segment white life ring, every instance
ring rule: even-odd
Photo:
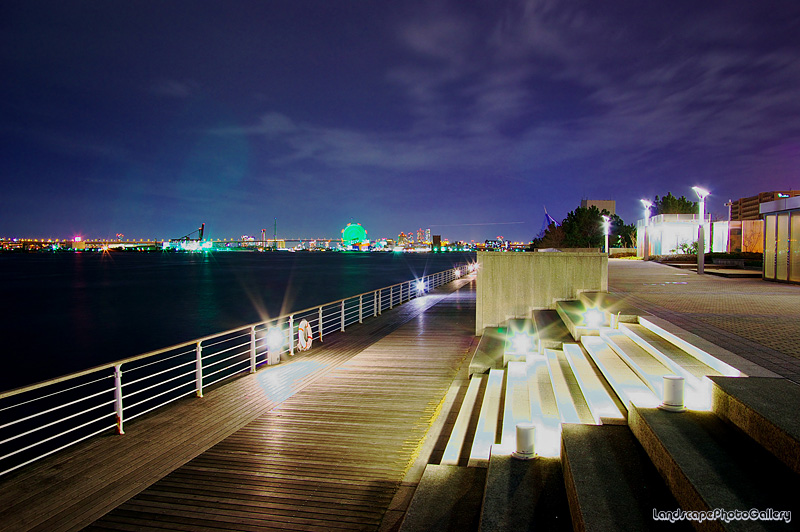
[[[307,320],[303,318],[298,326],[298,349],[301,351],[306,351],[311,347],[313,339],[313,335],[311,327]]]

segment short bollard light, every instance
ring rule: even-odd
[[[685,382],[683,377],[672,375],[667,375],[663,377],[663,400],[659,408],[671,412],[684,412],[686,409],[684,405],[684,386]]]
[[[268,329],[266,336],[266,341],[268,353],[268,358],[269,364],[272,364],[280,362],[280,354],[284,346],[286,338],[282,329],[276,325]]]
[[[524,422],[516,424],[516,450],[510,454],[511,456],[517,459],[526,460],[534,459],[536,457],[534,448],[535,432],[535,425],[530,422]]]

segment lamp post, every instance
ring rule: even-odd
[[[704,274],[704,254],[705,252],[704,247],[705,239],[704,228],[705,216],[704,201],[706,196],[709,195],[709,191],[696,186],[692,187],[699,199],[699,214],[700,218],[698,232],[698,243],[697,266],[697,274]]]
[[[650,209],[653,204],[648,200],[642,198],[641,202],[644,208],[645,223],[644,230],[643,244],[644,248],[643,253],[643,260],[649,260],[649,239],[648,230],[650,215]]]
[[[607,215],[602,215],[603,223],[603,227],[605,239],[605,253],[610,256],[609,249],[609,237],[610,221],[610,217],[606,216]]]

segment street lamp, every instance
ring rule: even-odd
[[[649,239],[648,230],[650,215],[650,209],[653,205],[651,201],[644,199],[640,199],[641,202],[644,208],[645,224],[644,229],[643,244],[644,248],[643,253],[643,260],[649,260]]]
[[[609,255],[609,239],[610,221],[610,217],[606,216],[607,215],[602,215],[603,223],[603,227],[605,239],[605,253]]]
[[[698,242],[697,265],[697,274],[704,274],[704,257],[705,251],[704,247],[705,239],[704,228],[705,216],[704,199],[709,195],[709,191],[696,186],[692,187],[699,199],[699,214],[700,218],[698,230]]]

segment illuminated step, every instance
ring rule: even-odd
[[[570,333],[563,321],[555,310],[533,310],[532,316],[536,332],[538,352],[543,353],[544,348],[549,348],[560,349],[563,343],[572,341]]]
[[[528,381],[528,387],[531,421],[535,427],[535,438],[534,447],[537,455],[549,457],[558,457],[560,453],[560,442],[561,426],[558,408],[549,373],[544,355],[529,355],[526,368]]]
[[[558,301],[556,304],[556,310],[566,326],[575,341],[579,341],[583,335],[598,335],[601,328],[609,327],[609,319],[607,314],[603,310],[592,307],[588,307],[581,301]]]
[[[608,330],[602,332],[600,337],[616,352],[654,393],[659,398],[663,398],[663,376],[668,375],[675,375],[675,371],[668,367],[637,344],[624,333],[618,330]]]
[[[510,319],[507,323],[505,344],[503,358],[504,367],[510,361],[520,361],[524,362],[528,353],[537,352],[539,351],[534,322],[530,319]]]
[[[563,344],[563,352],[580,387],[582,393],[587,403],[595,424],[626,424],[626,415],[620,409],[608,392],[581,348],[579,344]]]
[[[616,352],[600,337],[586,336],[580,341],[626,408],[630,410],[632,404],[646,408],[654,408],[660,404],[660,400],[653,392]]]
[[[557,406],[561,423],[593,423],[590,412],[576,380],[562,351],[550,349],[545,349],[545,355]]]
[[[486,327],[483,331],[479,343],[470,363],[469,374],[471,375],[487,373],[489,369],[495,368],[500,370],[503,366],[503,355],[506,333],[505,328],[501,327]]]
[[[485,392],[469,460],[468,466],[487,466],[490,454],[491,447],[495,444],[498,424],[499,410],[504,374],[504,370],[490,369]]]
[[[717,370],[705,364],[681,348],[677,346],[660,335],[638,324],[621,324],[620,330],[669,369],[675,374],[685,378],[685,405],[691,409],[707,411],[711,409],[712,389],[712,382],[706,377],[720,374]]]
[[[622,297],[604,292],[582,292],[579,299],[588,307],[600,308],[611,316],[619,323],[638,323],[638,318],[646,313],[626,302]]]
[[[509,452],[516,450],[516,424],[531,421],[531,415],[526,362],[510,361],[506,369],[506,385],[501,445]]]
[[[441,460],[441,465],[458,465],[459,460],[465,442],[470,421],[475,411],[478,400],[479,392],[487,379],[487,375],[473,375],[471,379],[449,439]]]
[[[644,327],[657,334],[689,354],[704,364],[716,370],[721,375],[734,377],[743,376],[740,371],[722,360],[720,358],[733,354],[693,334],[678,328],[659,318],[649,316],[639,318],[639,323]],[[691,342],[686,339],[691,338]]]

